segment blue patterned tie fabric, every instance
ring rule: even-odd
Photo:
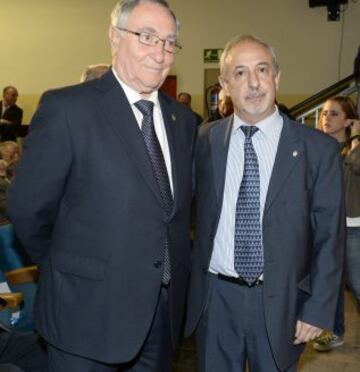
[[[263,256],[262,237],[260,219],[260,181],[258,159],[252,143],[252,136],[259,129],[255,126],[240,126],[245,135],[244,152],[244,169],[236,206],[235,227],[234,262],[234,266],[240,277],[246,281],[250,285],[260,276],[263,270]]]
[[[153,102],[146,100],[141,100],[135,103],[135,106],[139,109],[143,116],[142,125],[142,132],[144,140],[150,159],[152,166],[159,188],[160,194],[162,199],[166,217],[170,216],[173,206],[173,199],[170,186],[169,179],[163,154],[155,131],[153,119]],[[168,238],[166,238],[164,249],[164,268],[162,280],[162,284],[168,284],[171,278],[171,270],[170,259],[168,249]]]

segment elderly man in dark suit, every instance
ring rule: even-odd
[[[179,336],[183,315],[190,260],[189,224],[192,189],[191,180],[192,147],[195,131],[195,116],[169,96],[158,91],[173,64],[178,45],[178,22],[165,0],[123,0],[118,2],[112,14],[109,34],[113,57],[113,67],[100,78],[82,84],[45,93],[31,124],[22,161],[17,170],[16,178],[9,193],[8,212],[21,241],[41,270],[36,314],[38,330],[48,343],[50,371],[64,371],[170,371],[171,356]]]
[[[222,56],[220,81],[225,93],[232,98],[235,114],[202,127],[197,141],[196,166],[197,233],[195,239],[193,269],[191,276],[186,334],[197,328],[200,372],[245,372],[247,364],[251,372],[295,371],[297,361],[306,343],[320,334],[321,329],[333,327],[337,294],[340,283],[344,235],[344,220],[341,169],[337,143],[320,132],[301,125],[280,114],[275,104],[275,97],[280,75],[273,47],[252,36],[238,36],[228,43]]]
[[[2,141],[15,140],[20,126],[21,126],[23,114],[23,110],[18,106],[17,107],[16,103],[18,96],[18,92],[16,88],[12,86],[8,86],[3,89],[3,99],[0,103],[0,135]]]

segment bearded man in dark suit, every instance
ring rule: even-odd
[[[344,214],[341,167],[337,143],[320,132],[293,121],[280,113],[275,104],[275,96],[279,83],[280,73],[273,47],[256,38],[248,35],[235,37],[225,46],[220,65],[220,82],[226,94],[231,97],[235,111],[234,115],[208,124],[200,128],[196,152],[196,172],[197,230],[195,240],[186,329],[187,335],[197,329],[200,372],[245,372],[247,364],[251,372],[295,371],[297,361],[306,343],[319,335],[322,329],[333,327],[337,295],[340,283],[344,240]]]

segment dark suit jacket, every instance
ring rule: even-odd
[[[195,118],[188,110],[166,95],[158,93],[166,128],[171,156],[174,191],[174,208],[170,217],[166,219],[159,190],[143,140],[142,135],[125,94],[111,71],[101,78],[84,84],[45,93],[30,126],[30,132],[25,143],[24,157],[17,170],[17,175],[8,196],[8,211],[17,233],[31,256],[41,267],[36,317],[38,329],[48,342],[68,352],[109,363],[125,362],[133,358],[139,351],[149,330],[156,306],[161,285],[163,250],[167,233],[171,260],[172,278],[169,290],[172,332],[174,344],[180,331],[190,262],[189,227],[191,192],[191,170],[193,138],[195,131]]]
[[[0,132],[1,140],[4,141],[11,140],[15,140],[22,122],[23,110],[15,104],[6,110],[1,118],[9,121],[13,124],[0,124]],[[0,101],[0,114],[2,111],[2,101]]]
[[[344,213],[342,191],[341,163],[337,142],[320,132],[306,127],[284,117],[284,123],[268,190],[263,218],[264,274],[264,301],[266,324],[271,345],[278,367],[284,369],[295,361],[304,347],[292,345],[294,338],[296,320],[300,320],[319,327],[332,329],[341,274],[344,239]],[[224,187],[227,153],[232,125],[232,117],[202,126],[197,141],[196,166],[197,233],[195,238],[194,255],[190,286],[186,331],[189,335],[196,327],[203,310],[206,305],[208,282],[208,269],[221,210]]]

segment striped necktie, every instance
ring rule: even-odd
[[[141,100],[135,103],[135,106],[139,109],[143,116],[142,125],[142,132],[145,144],[147,149],[158,186],[166,215],[166,218],[170,216],[173,206],[173,199],[170,186],[169,179],[163,154],[155,131],[153,119],[153,102],[146,100]],[[164,249],[164,268],[162,280],[163,284],[168,284],[171,278],[171,267],[168,246],[168,237],[166,237]]]

